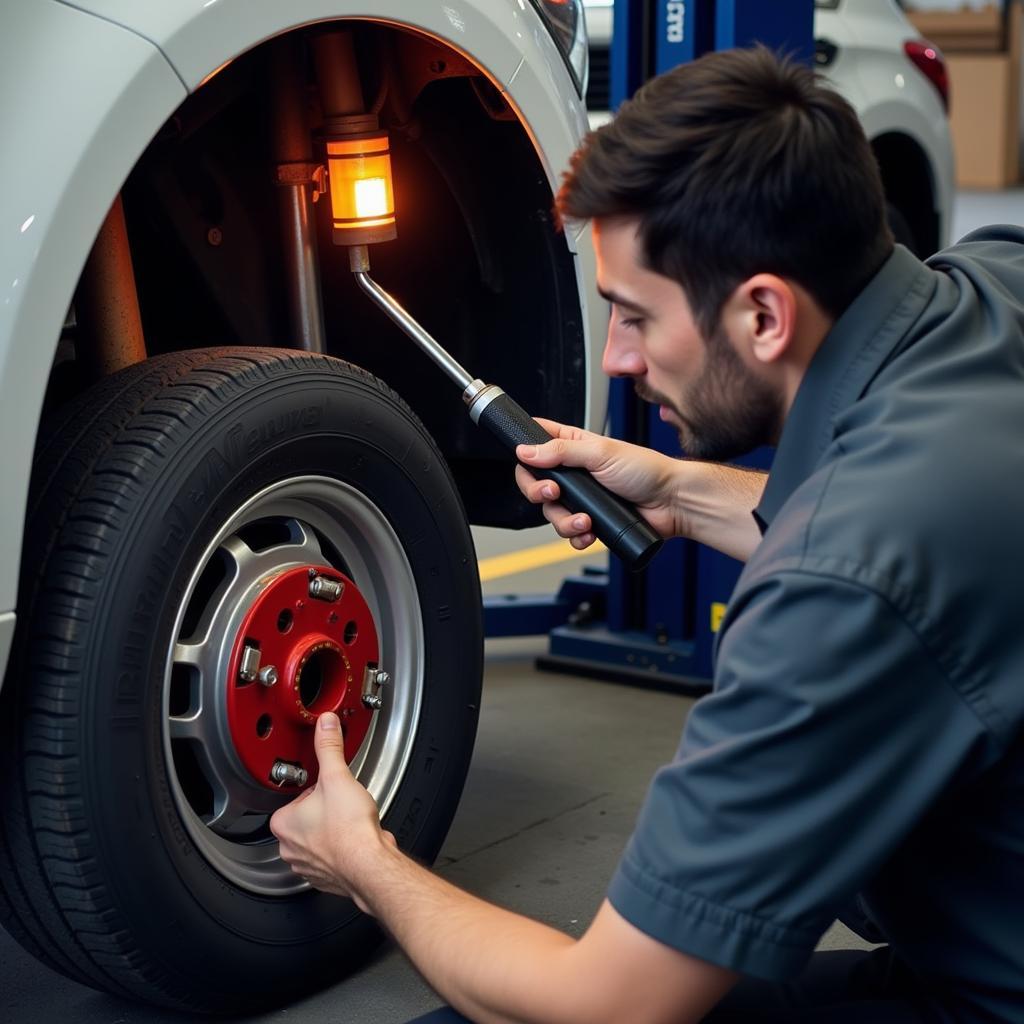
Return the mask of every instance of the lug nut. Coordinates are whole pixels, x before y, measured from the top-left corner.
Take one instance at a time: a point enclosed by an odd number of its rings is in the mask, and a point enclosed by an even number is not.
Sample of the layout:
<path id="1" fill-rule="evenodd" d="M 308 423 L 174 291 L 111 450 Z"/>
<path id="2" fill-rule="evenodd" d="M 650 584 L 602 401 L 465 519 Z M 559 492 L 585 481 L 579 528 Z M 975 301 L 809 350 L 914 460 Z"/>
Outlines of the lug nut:
<path id="1" fill-rule="evenodd" d="M 388 672 L 384 670 L 377 670 L 374 677 L 374 683 L 378 686 L 384 686 L 390 682 L 390 676 Z"/>
<path id="2" fill-rule="evenodd" d="M 308 773 L 305 769 L 277 759 L 272 767 L 270 775 L 270 780 L 279 786 L 289 785 L 304 786 L 308 780 Z"/>
<path id="3" fill-rule="evenodd" d="M 260 654 L 259 648 L 247 643 L 243 649 L 242 655 L 240 660 L 239 673 L 241 679 L 247 682 L 251 682 L 255 680 L 259 672 Z"/>
<path id="4" fill-rule="evenodd" d="M 372 710 L 380 710 L 383 704 L 383 698 L 378 694 L 366 694 L 362 696 L 362 701 L 365 706 Z"/>
<path id="5" fill-rule="evenodd" d="M 271 665 L 263 668 L 259 671 L 258 678 L 260 683 L 266 687 L 270 687 L 276 684 L 279 677 L 275 666 Z"/>
<path id="6" fill-rule="evenodd" d="M 311 570 L 311 574 L 309 586 L 309 596 L 316 599 L 331 602 L 337 601 L 341 596 L 344 588 L 341 582 L 319 575 L 311 575 L 315 571 Z"/>

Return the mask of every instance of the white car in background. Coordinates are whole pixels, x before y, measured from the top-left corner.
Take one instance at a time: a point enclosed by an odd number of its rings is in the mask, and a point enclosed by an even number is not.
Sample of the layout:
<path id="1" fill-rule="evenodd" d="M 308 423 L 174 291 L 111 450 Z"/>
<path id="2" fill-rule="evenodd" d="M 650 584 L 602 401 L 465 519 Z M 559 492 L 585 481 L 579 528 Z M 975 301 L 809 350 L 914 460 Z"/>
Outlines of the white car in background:
<path id="1" fill-rule="evenodd" d="M 816 0 L 814 28 L 816 65 L 856 110 L 877 157 L 888 201 L 888 216 L 896 238 L 923 258 L 943 247 L 949 240 L 954 184 L 953 157 L 948 124 L 948 80 L 941 52 L 917 33 L 894 0 Z M 608 117 L 613 0 L 584 0 L 590 49 L 587 101 L 592 124 L 599 124 Z"/>
<path id="2" fill-rule="evenodd" d="M 312 724 L 324 709 L 341 713 L 348 756 L 402 847 L 426 862 L 438 853 L 458 801 L 475 739 L 482 663 L 481 591 L 468 522 L 517 527 L 540 519 L 518 496 L 506 453 L 468 420 L 457 389 L 357 289 L 342 242 L 388 236 L 393 196 L 398 238 L 368 247 L 373 273 L 464 363 L 538 413 L 600 426 L 607 390 L 598 364 L 607 308 L 595 299 L 589 232 L 562 233 L 553 222 L 552 191 L 587 125 L 581 89 L 587 49 L 575 0 L 292 0 L 288 3 L 241 0 L 4 0 L 0 34 L 0 431 L 5 486 L 0 511 L 0 923 L 38 959 L 85 985 L 190 1011 L 246 1012 L 297 997 L 338 978 L 369 955 L 380 933 L 352 904 L 314 891 L 282 862 L 268 816 L 315 779 Z"/>

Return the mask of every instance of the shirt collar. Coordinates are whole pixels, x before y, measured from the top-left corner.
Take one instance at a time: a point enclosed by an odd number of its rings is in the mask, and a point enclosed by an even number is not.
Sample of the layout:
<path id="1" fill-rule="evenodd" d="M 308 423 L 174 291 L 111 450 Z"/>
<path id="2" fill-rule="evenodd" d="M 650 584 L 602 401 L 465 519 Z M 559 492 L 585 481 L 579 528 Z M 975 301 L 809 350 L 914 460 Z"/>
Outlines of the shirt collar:
<path id="1" fill-rule="evenodd" d="M 934 274 L 902 245 L 896 245 L 888 259 L 835 323 L 813 357 L 802 380 L 785 423 L 762 499 L 753 514 L 762 532 L 771 524 L 778 512 L 799 485 L 810 476 L 833 439 L 835 417 L 859 399 L 920 314 L 935 288 Z"/>

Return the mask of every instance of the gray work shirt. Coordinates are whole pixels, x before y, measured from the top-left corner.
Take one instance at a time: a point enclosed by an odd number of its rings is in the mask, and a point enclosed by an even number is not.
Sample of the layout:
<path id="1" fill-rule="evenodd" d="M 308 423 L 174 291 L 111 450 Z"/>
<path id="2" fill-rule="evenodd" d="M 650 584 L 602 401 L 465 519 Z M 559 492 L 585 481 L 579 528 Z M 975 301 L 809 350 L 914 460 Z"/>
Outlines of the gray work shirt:
<path id="1" fill-rule="evenodd" d="M 788 417 L 758 515 L 766 529 L 734 592 L 719 635 L 713 690 L 691 710 L 676 759 L 657 773 L 608 893 L 618 912 L 650 936 L 682 951 L 763 979 L 785 979 L 799 972 L 824 931 L 858 893 L 877 927 L 919 978 L 940 1019 L 960 1022 L 1024 1020 L 1024 250 L 1024 230 L 1006 227 L 980 230 L 923 264 L 900 245 L 833 327 L 809 367 Z"/>

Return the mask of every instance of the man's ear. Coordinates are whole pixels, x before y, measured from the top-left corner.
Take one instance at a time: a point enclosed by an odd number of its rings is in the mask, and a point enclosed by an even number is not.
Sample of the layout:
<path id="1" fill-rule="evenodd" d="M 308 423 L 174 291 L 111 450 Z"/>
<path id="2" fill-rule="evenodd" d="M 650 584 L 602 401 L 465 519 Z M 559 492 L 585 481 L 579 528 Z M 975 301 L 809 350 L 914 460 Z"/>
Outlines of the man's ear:
<path id="1" fill-rule="evenodd" d="M 783 278 L 770 274 L 763 273 L 752 276 L 738 285 L 727 301 L 723 312 L 735 332 L 732 336 L 758 361 L 765 364 L 775 363 L 789 351 L 796 332 L 797 298 L 793 289 Z"/>

